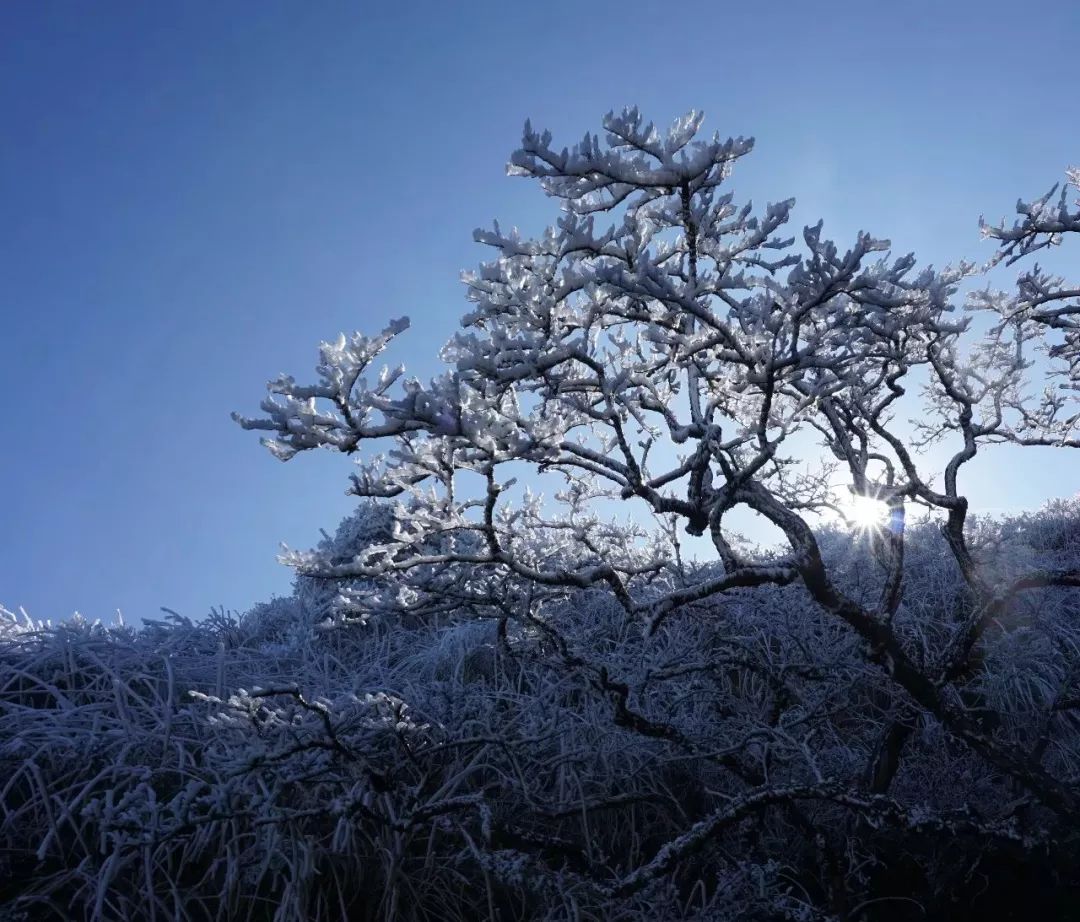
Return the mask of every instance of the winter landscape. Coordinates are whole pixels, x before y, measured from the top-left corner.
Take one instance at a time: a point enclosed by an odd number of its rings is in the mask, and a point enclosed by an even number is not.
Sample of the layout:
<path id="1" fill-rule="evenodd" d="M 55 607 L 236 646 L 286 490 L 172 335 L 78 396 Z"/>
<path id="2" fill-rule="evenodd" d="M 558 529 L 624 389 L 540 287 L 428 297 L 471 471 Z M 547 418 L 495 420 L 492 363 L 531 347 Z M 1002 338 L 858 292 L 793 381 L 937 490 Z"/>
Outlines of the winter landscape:
<path id="1" fill-rule="evenodd" d="M 507 175 L 475 180 L 527 194 L 528 205 L 478 229 L 444 342 L 432 341 L 423 304 L 361 303 L 353 329 L 298 349 L 302 363 L 219 406 L 254 467 L 263 460 L 284 485 L 312 464 L 350 498 L 338 525 L 279 557 L 292 571 L 289 586 L 250 587 L 255 604 L 126 611 L 120 618 L 39 612 L 1 593 L 0 700 L 0 920 L 358 920 L 364 922 L 797 920 L 1080 919 L 1080 269 L 1080 174 L 1076 144 L 1037 188 L 984 187 L 983 211 L 951 252 L 909 253 L 876 232 L 839 233 L 795 205 L 800 189 L 780 187 L 751 203 L 739 190 L 759 142 L 728 131 L 722 106 L 664 119 L 622 102 L 561 130 L 530 120 L 501 153 Z M 270 559 L 277 540 L 250 527 L 246 538 Z M 441 177 L 416 175 L 408 209 Z M 74 535 L 57 554 L 95 559 Z M 183 502 L 229 503 L 224 489 Z M 162 389 L 190 386 L 162 372 Z M 180 439 L 169 451 L 203 457 Z M 430 126 L 433 170 L 441 140 Z"/>

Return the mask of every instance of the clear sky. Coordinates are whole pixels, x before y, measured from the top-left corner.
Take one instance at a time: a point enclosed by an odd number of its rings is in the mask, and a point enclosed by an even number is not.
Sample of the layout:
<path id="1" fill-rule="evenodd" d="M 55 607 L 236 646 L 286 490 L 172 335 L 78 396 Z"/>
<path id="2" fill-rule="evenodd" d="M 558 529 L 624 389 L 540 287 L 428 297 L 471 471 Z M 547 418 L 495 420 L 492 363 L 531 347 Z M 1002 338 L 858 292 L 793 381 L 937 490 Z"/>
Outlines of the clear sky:
<path id="1" fill-rule="evenodd" d="M 555 217 L 537 187 L 502 175 L 525 116 L 572 144 L 609 109 L 633 103 L 661 122 L 692 108 L 704 109 L 708 131 L 757 136 L 758 148 L 733 179 L 737 195 L 760 202 L 796 195 L 799 224 L 820 218 L 841 243 L 863 227 L 934 263 L 991 253 L 977 236 L 977 217 L 1007 215 L 1017 197 L 1039 194 L 1080 158 L 1079 3 L 1073 0 L 817 3 L 643 2 L 66 3 L 10 1 L 0 5 L 0 411 L 0 602 L 40 617 L 155 617 L 161 604 L 198 617 L 215 604 L 238 610 L 287 587 L 291 574 L 274 560 L 280 541 L 307 548 L 349 510 L 347 458 L 328 455 L 277 463 L 228 417 L 232 409 L 254 414 L 268 378 L 281 371 L 308 376 L 318 342 L 343 330 L 380 328 L 389 317 L 409 314 L 415 325 L 399 358 L 425 377 L 465 306 L 458 272 L 485 257 L 470 232 L 497 217 L 533 230 Z M 1080 459 L 1041 452 L 1004 485 L 999 468 L 976 468 L 971 493 L 993 505 L 1017 508 L 1080 489 Z"/>

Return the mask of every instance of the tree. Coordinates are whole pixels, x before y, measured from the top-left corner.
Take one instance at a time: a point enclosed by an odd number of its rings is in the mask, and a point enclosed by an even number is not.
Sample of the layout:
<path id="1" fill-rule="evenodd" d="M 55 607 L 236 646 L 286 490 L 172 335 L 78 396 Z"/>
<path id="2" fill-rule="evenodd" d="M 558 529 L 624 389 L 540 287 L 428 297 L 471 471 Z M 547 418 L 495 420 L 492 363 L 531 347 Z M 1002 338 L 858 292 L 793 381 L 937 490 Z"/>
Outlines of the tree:
<path id="1" fill-rule="evenodd" d="M 503 599 L 506 616 L 553 631 L 544 608 L 588 590 L 606 592 L 647 635 L 663 634 L 672 619 L 752 587 L 799 585 L 819 609 L 858 640 L 862 659 L 888 680 L 870 699 L 887 716 L 864 773 L 869 798 L 887 795 L 919 720 L 937 723 L 981 762 L 1062 818 L 1080 816 L 1073 749 L 1052 767 L 1045 758 L 1073 693 L 1077 662 L 1057 624 L 1046 632 L 1059 655 L 1034 734 L 994 691 L 988 636 L 1027 594 L 1080 587 L 1076 561 L 1018 569 L 980 543 L 960 484 L 963 467 L 988 445 L 1080 447 L 1080 291 L 1035 267 L 1020 276 L 1014 294 L 980 289 L 957 311 L 959 285 L 1002 262 L 1010 264 L 1080 229 L 1065 192 L 1018 205 L 1015 227 L 982 227 L 1002 248 L 987 265 L 917 269 L 914 256 L 890 256 L 887 242 L 862 233 L 845 252 L 823 237 L 821 224 L 803 229 L 803 251 L 779 236 L 793 203 L 770 204 L 759 217 L 724 190 L 734 162 L 751 151 L 750 139 L 699 139 L 700 115 L 691 113 L 662 134 L 630 109 L 604 119 L 604 132 L 561 151 L 528 124 L 507 172 L 534 179 L 562 206 L 559 221 L 536 240 L 495 227 L 474 236 L 498 255 L 466 278 L 472 309 L 442 355 L 453 369 L 426 385 L 410 379 L 391 397 L 402 370 L 383 372 L 371 386 L 361 375 L 407 322 L 398 320 L 375 339 L 357 335 L 322 347 L 318 384 L 302 387 L 286 376 L 271 383 L 263 417 L 240 424 L 273 433 L 266 443 L 280 459 L 317 446 L 354 454 L 368 441 L 392 441 L 391 461 L 363 459 L 351 491 L 396 502 L 394 537 L 350 561 L 331 563 L 315 554 L 293 558 L 303 571 L 327 578 L 395 578 L 413 606 L 439 598 L 438 574 L 463 565 L 490 603 L 492 582 L 527 587 Z M 959 583 L 947 610 L 930 610 L 908 595 L 905 526 L 913 506 L 939 521 Z M 843 512 L 845 489 L 882 509 L 868 536 L 874 591 L 854 590 L 821 550 L 825 512 Z M 721 820 L 759 803 L 835 796 L 838 787 L 818 773 L 819 784 L 781 790 L 748 775 L 744 792 L 622 879 L 623 890 L 662 872 Z M 616 719 L 642 733 L 683 745 L 676 727 L 631 711 L 627 703 L 644 692 L 562 638 L 555 647 L 611 698 Z M 766 519 L 786 538 L 786 552 L 751 553 L 728 531 L 727 514 L 740 505 Z M 621 533 L 594 514 L 597 500 L 636 501 L 660 523 L 659 540 Z M 554 503 L 513 497 L 511 472 L 522 466 L 565 482 Z M 710 540 L 720 567 L 687 568 L 680 555 L 676 525 Z M 925 449 L 942 442 L 951 454 L 940 479 L 925 472 Z M 832 462 L 821 474 L 806 463 L 807 433 L 813 434 Z"/>
<path id="2" fill-rule="evenodd" d="M 975 267 L 917 270 L 914 256 L 890 257 L 886 242 L 861 233 L 847 252 L 822 237 L 822 224 L 803 229 L 804 254 L 778 235 L 794 202 L 771 203 L 760 218 L 723 190 L 734 163 L 753 148 L 746 138 L 697 140 L 702 116 L 692 112 L 663 135 L 631 109 L 604 119 L 605 134 L 560 151 L 528 125 L 507 171 L 537 180 L 564 208 L 559 222 L 534 241 L 496 228 L 474 235 L 499 255 L 466 280 L 474 307 L 443 355 L 456 368 L 426 386 L 407 380 L 400 398 L 389 395 L 401 371 L 383 372 L 372 387 L 360 375 L 407 322 L 397 320 L 375 339 L 359 335 L 323 346 L 316 386 L 278 378 L 260 420 L 239 418 L 242 426 L 276 433 L 266 444 L 281 458 L 321 445 L 352 454 L 368 440 L 394 440 L 392 462 L 363 462 L 352 486 L 358 497 L 399 497 L 398 527 L 392 541 L 351 562 L 324 567 L 317 558 L 298 560 L 301 566 L 329 577 L 378 576 L 451 561 L 506 572 L 543 586 L 579 589 L 602 585 L 651 633 L 680 607 L 740 587 L 800 581 L 818 604 L 851 627 L 866 642 L 868 654 L 916 701 L 975 749 L 1061 810 L 1080 811 L 1080 799 L 1012 748 L 991 742 L 951 697 L 952 682 L 970 672 L 980 636 L 1012 596 L 1034 586 L 1080 584 L 1076 571 L 1027 573 L 1002 587 L 981 571 L 964 534 L 968 505 L 958 486 L 961 468 L 986 444 L 1078 446 L 1076 293 L 1036 268 L 1021 277 L 1014 297 L 982 291 L 971 302 L 994 317 L 983 336 L 954 309 L 957 287 Z M 807 430 L 818 434 L 852 493 L 883 502 L 889 518 L 874 540 L 883 575 L 878 600 L 860 605 L 838 589 L 821 558 L 811 514 L 837 505 L 836 482 L 800 471 L 799 460 L 782 450 Z M 915 651 L 893 625 L 903 598 L 904 522 L 913 503 L 945 516 L 944 533 L 971 595 L 943 652 Z M 724 571 L 705 580 L 683 582 L 671 556 L 614 543 L 586 509 L 602 496 L 641 500 L 657 518 L 680 520 L 691 534 L 708 533 Z M 1014 229 L 984 228 L 1003 244 L 1002 257 L 1013 261 L 1080 227 L 1063 194 L 1055 211 L 1048 196 L 1017 209 L 1024 218 Z M 896 419 L 912 379 L 924 387 L 925 411 L 915 446 L 954 436 L 957 443 L 939 486 L 920 469 L 910 433 Z M 510 509 L 501 472 L 518 462 L 565 477 L 561 516 L 531 501 Z M 739 550 L 725 529 L 726 514 L 745 505 L 781 530 L 791 549 L 781 556 L 752 559 Z M 1028 377 L 1036 349 L 1045 349 L 1057 381 L 1032 398 Z M 538 535 L 564 535 L 566 566 L 544 565 L 550 550 Z M 484 481 L 480 501 L 459 485 L 466 471 Z M 1052 330 L 1065 330 L 1063 342 L 1049 342 Z"/>

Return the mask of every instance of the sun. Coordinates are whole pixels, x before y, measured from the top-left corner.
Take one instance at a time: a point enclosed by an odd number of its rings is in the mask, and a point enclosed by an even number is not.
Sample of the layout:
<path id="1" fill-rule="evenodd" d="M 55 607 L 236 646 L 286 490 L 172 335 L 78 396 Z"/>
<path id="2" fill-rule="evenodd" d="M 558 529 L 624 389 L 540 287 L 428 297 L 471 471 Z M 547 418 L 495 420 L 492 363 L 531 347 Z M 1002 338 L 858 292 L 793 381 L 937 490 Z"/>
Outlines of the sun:
<path id="1" fill-rule="evenodd" d="M 850 527 L 861 530 L 867 530 L 883 527 L 889 515 L 889 508 L 884 502 L 872 497 L 861 495 L 852 495 L 844 504 L 841 511 Z"/>

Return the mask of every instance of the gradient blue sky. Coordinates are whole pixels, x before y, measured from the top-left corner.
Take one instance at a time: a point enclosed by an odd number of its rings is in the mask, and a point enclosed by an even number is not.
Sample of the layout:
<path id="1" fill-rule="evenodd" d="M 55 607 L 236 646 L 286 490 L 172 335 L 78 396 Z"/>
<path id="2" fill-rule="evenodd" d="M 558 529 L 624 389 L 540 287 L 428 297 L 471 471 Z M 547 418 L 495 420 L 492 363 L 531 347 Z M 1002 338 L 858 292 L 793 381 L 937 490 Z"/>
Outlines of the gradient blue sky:
<path id="1" fill-rule="evenodd" d="M 458 272 L 484 258 L 470 231 L 496 217 L 534 230 L 554 216 L 537 188 L 502 174 L 526 116 L 571 143 L 611 108 L 634 102 L 662 122 L 694 106 L 706 110 L 708 130 L 755 135 L 759 146 L 733 180 L 738 195 L 759 201 L 796 195 L 800 224 L 821 218 L 840 241 L 864 227 L 933 262 L 990 255 L 976 233 L 978 214 L 1006 215 L 1017 197 L 1041 193 L 1080 157 L 1080 98 L 1076 90 L 1080 2 L 982 2 L 652 3 L 10 3 L 0 4 L 0 343 L 0 420 L 0 602 L 40 617 L 156 617 L 160 604 L 197 617 L 216 604 L 240 610 L 287 587 L 291 574 L 274 560 L 280 541 L 306 548 L 353 506 L 344 494 L 349 461 L 330 455 L 277 463 L 229 419 L 230 410 L 255 411 L 266 379 L 283 370 L 306 376 L 318 342 L 344 329 L 374 329 L 403 312 L 415 321 L 401 359 L 425 376 L 464 308 Z M 971 493 L 1000 507 L 1025 507 L 1080 488 L 1076 459 L 1041 452 L 1005 487 L 996 467 L 975 468 Z"/>

